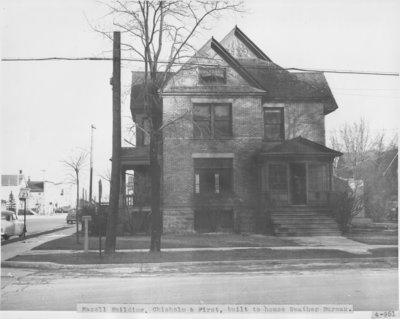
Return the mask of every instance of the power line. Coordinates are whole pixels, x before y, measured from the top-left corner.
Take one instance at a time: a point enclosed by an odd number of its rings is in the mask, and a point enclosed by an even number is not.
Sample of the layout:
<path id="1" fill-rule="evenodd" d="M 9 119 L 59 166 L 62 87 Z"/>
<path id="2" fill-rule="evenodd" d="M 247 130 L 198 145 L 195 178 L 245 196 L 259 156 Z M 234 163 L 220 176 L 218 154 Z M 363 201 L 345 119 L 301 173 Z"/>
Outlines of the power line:
<path id="1" fill-rule="evenodd" d="M 45 61 L 112 61 L 114 58 L 100 57 L 41 57 L 39 58 L 2 58 L 1 60 L 4 62 L 22 62 Z M 339 70 L 327 69 L 320 69 L 298 68 L 282 68 L 283 70 L 292 71 L 324 73 L 348 74 L 388 76 L 399 76 L 399 73 L 392 72 L 372 71 Z M 172 65 L 202 66 L 207 67 L 215 67 L 215 64 L 200 63 L 186 62 L 173 62 Z M 250 65 L 243 63 L 242 66 L 249 68 L 254 68 L 259 69 L 264 67 L 261 63 L 256 65 L 252 64 Z M 121 58 L 121 61 L 138 62 L 145 62 L 140 59 L 125 58 Z M 166 61 L 158 61 L 159 64 L 170 64 L 170 62 Z"/>
<path id="2" fill-rule="evenodd" d="M 345 88 L 331 87 L 331 89 L 336 90 L 357 91 L 400 91 L 400 88 Z"/>
<path id="3" fill-rule="evenodd" d="M 355 96 L 371 97 L 384 98 L 392 98 L 396 99 L 400 98 L 400 97 L 398 94 L 397 96 L 391 95 L 375 95 L 359 94 L 353 93 L 355 94 L 349 93 L 334 92 L 334 95 L 338 95 Z"/>

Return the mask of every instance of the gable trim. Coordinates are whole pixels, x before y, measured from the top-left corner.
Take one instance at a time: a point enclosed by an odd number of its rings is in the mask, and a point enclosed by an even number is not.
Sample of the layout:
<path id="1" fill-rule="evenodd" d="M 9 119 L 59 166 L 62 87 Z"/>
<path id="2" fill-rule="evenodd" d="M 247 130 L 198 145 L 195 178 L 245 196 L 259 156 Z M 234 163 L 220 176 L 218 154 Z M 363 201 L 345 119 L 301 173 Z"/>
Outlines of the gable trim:
<path id="1" fill-rule="evenodd" d="M 243 68 L 239 62 L 217 41 L 213 38 L 212 39 L 211 44 L 211 48 L 226 61 L 229 66 L 230 66 L 237 72 L 247 81 L 253 86 L 260 89 L 265 90 L 265 89 L 247 70 Z"/>
<path id="2" fill-rule="evenodd" d="M 245 44 L 245 46 L 258 58 L 269 62 L 273 62 L 272 61 L 257 45 L 253 42 L 236 26 L 235 27 L 234 35 Z"/>

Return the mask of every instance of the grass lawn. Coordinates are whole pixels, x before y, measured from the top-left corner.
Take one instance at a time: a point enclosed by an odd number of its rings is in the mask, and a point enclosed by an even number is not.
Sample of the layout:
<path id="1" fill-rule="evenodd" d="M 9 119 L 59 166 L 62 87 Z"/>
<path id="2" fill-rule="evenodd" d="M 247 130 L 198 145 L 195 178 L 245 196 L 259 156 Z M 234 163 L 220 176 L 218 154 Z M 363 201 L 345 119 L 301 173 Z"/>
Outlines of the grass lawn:
<path id="1" fill-rule="evenodd" d="M 183 235 L 164 235 L 161 240 L 162 248 L 198 248 L 221 247 L 268 247 L 291 246 L 299 246 L 289 239 L 285 239 L 272 236 L 251 235 L 229 234 L 188 234 Z M 47 242 L 33 249 L 36 250 L 83 250 L 83 237 L 81 234 L 79 239 L 80 243 L 76 244 L 76 234 L 70 236 L 57 239 Z M 117 249 L 148 249 L 150 245 L 150 236 L 127 236 L 117 238 Z M 89 249 L 99 249 L 99 241 L 98 237 L 89 237 Z M 105 239 L 103 236 L 102 246 L 104 249 Z"/>
<path id="2" fill-rule="evenodd" d="M 206 261 L 228 261 L 251 260 L 295 259 L 309 259 L 346 258 L 397 257 L 397 249 L 393 248 L 383 248 L 371 250 L 371 254 L 359 255 L 337 250 L 312 249 L 298 250 L 274 250 L 265 248 L 259 249 L 249 249 L 241 250 L 219 251 L 159 252 L 160 253 L 138 252 L 118 252 L 111 256 L 103 256 L 101 258 L 97 252 L 65 254 L 22 255 L 9 259 L 13 261 L 48 262 L 63 264 L 110 264 L 143 263 L 187 262 Z"/>
<path id="3" fill-rule="evenodd" d="M 373 245 L 398 245 L 398 233 L 396 230 L 392 230 L 388 231 L 389 230 L 372 231 L 354 230 L 346 236 L 349 239 L 363 243 Z"/>

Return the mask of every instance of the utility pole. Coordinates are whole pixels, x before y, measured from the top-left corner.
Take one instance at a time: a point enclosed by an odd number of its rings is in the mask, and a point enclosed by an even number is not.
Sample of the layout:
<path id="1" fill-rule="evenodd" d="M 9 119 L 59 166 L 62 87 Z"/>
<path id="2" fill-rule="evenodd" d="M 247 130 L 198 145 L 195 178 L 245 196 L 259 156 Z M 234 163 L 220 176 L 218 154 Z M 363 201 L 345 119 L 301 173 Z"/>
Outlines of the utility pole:
<path id="1" fill-rule="evenodd" d="M 96 128 L 92 123 L 91 126 L 91 136 L 90 153 L 90 175 L 89 192 L 89 204 L 91 204 L 92 200 L 92 190 L 93 172 L 93 134 L 95 128 L 96 130 Z"/>
<path id="2" fill-rule="evenodd" d="M 107 222 L 106 236 L 105 251 L 107 255 L 115 252 L 116 244 L 116 235 L 118 218 L 120 183 L 120 163 L 121 141 L 121 36 L 120 32 L 116 31 L 113 34 L 113 76 L 111 81 L 113 96 L 113 127 L 112 150 L 112 165 L 111 178 L 110 201 Z"/>
<path id="3" fill-rule="evenodd" d="M 79 172 L 76 168 L 75 170 L 77 187 L 76 194 L 76 243 L 79 244 Z"/>

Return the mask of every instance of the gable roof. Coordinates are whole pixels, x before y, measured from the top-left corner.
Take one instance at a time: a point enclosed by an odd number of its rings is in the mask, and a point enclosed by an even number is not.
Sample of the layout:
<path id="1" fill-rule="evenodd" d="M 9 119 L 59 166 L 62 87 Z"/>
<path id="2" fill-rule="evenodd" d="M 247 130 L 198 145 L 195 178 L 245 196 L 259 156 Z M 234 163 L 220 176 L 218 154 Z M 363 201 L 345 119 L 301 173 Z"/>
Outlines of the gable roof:
<path id="1" fill-rule="evenodd" d="M 335 157 L 343 155 L 342 153 L 335 150 L 329 148 L 321 144 L 311 141 L 300 136 L 285 141 L 267 150 L 260 152 L 260 155 L 280 155 L 323 155 L 331 157 Z"/>
<path id="2" fill-rule="evenodd" d="M 220 44 L 216 40 L 212 39 L 211 47 L 233 68 L 251 85 L 269 92 L 264 98 L 264 101 L 271 98 L 284 99 L 299 99 L 324 100 L 324 113 L 327 114 L 333 111 L 338 107 L 323 73 L 321 72 L 302 72 L 294 73 L 286 70 L 276 64 L 263 52 L 236 26 L 232 33 L 258 58 L 235 58 Z"/>
<path id="3" fill-rule="evenodd" d="M 335 110 L 337 106 L 336 102 L 333 96 L 323 73 L 310 72 L 295 73 L 291 73 L 272 63 L 260 61 L 248 60 L 241 60 L 241 62 L 251 75 L 263 84 L 268 93 L 265 99 L 273 98 L 288 99 L 311 99 L 324 100 L 327 102 L 324 109 L 325 115 Z"/>
<path id="4" fill-rule="evenodd" d="M 339 107 L 337 104 L 324 75 L 322 72 L 289 72 L 275 63 L 253 42 L 248 38 L 242 30 L 236 26 L 222 41 L 223 45 L 212 37 L 193 57 L 200 59 L 211 52 L 216 52 L 213 56 L 217 55 L 243 78 L 247 82 L 249 86 L 254 88 L 262 95 L 263 102 L 274 100 L 307 100 L 323 102 L 325 115 L 330 113 Z M 168 92 L 163 92 L 166 96 L 168 93 L 175 95 L 179 93 L 186 94 L 197 94 L 206 93 L 210 95 L 219 93 L 226 95 L 234 91 L 241 94 L 254 93 L 251 89 L 244 90 L 226 89 L 223 85 L 219 85 L 214 88 L 208 87 L 209 91 L 205 91 L 205 86 L 188 88 L 168 86 Z M 131 110 L 139 112 L 143 110 L 143 101 L 144 91 L 143 86 L 144 72 L 132 72 L 131 106 Z M 232 37 L 241 43 L 252 54 L 244 55 L 236 54 L 228 50 L 224 45 L 227 45 Z M 166 81 L 167 83 L 177 73 L 168 73 Z"/>
<path id="5" fill-rule="evenodd" d="M 211 48 L 219 55 L 225 60 L 225 62 L 238 72 L 239 74 L 253 86 L 257 88 L 265 90 L 265 89 L 262 84 L 245 69 L 220 43 L 213 38 L 212 39 L 211 44 Z"/>
<path id="6" fill-rule="evenodd" d="M 34 181 L 28 180 L 27 185 L 28 188 L 30 188 L 30 192 L 34 193 L 37 192 L 44 192 L 44 182 L 42 181 Z"/>
<path id="7" fill-rule="evenodd" d="M 145 72 L 141 71 L 132 72 L 131 92 L 130 101 L 130 106 L 131 110 L 138 112 L 143 111 L 144 105 L 144 95 L 145 91 L 144 88 Z M 169 72 L 165 75 L 164 84 L 168 82 L 168 81 L 174 74 L 173 72 Z M 162 76 L 164 76 L 164 72 L 157 72 L 157 80 L 162 80 Z"/>
<path id="8" fill-rule="evenodd" d="M 234 35 L 245 44 L 248 49 L 256 56 L 260 59 L 271 62 L 273 61 L 253 42 L 236 26 L 235 25 L 234 34 Z"/>

